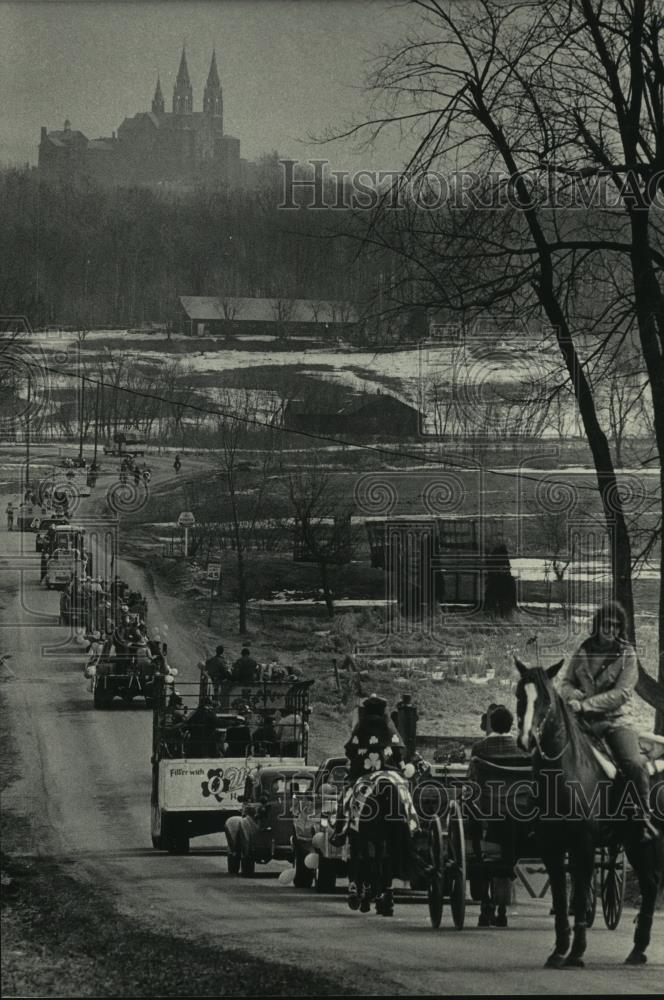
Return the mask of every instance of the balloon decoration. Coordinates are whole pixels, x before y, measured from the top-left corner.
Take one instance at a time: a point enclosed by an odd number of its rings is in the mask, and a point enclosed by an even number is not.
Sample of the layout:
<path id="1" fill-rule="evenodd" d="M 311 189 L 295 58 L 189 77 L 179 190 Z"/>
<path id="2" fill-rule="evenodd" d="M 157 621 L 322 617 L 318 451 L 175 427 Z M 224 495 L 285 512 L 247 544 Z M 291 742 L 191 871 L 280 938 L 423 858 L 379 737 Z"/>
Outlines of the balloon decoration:
<path id="1" fill-rule="evenodd" d="M 304 861 L 305 867 L 311 870 L 317 869 L 319 865 L 319 855 L 313 852 L 306 855 Z"/>
<path id="2" fill-rule="evenodd" d="M 325 839 L 323 832 L 317 832 L 312 839 L 312 847 L 317 848 L 315 849 L 320 850 L 324 847 Z"/>
<path id="3" fill-rule="evenodd" d="M 294 869 L 291 867 L 285 869 L 279 874 L 278 879 L 278 883 L 282 885 L 289 886 L 293 884 L 294 878 Z"/>

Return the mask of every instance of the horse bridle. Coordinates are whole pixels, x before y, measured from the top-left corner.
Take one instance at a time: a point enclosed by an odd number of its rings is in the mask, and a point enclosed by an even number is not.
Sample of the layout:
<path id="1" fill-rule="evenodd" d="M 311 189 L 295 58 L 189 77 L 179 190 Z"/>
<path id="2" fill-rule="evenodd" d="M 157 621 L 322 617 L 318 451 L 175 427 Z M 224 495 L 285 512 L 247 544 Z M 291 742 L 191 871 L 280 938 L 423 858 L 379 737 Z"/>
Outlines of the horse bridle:
<path id="1" fill-rule="evenodd" d="M 567 740 L 561 751 L 557 754 L 552 756 L 547 755 L 543 750 L 540 742 L 545 728 L 551 717 L 554 712 L 556 703 L 554 694 L 554 698 L 549 700 L 549 705 L 544 715 L 536 727 L 532 729 L 533 740 L 538 753 L 542 759 L 549 761 L 556 761 L 560 759 L 569 747 L 571 741 L 571 737 L 569 732 L 567 720 L 563 714 L 563 720 L 565 725 L 567 736 Z"/>

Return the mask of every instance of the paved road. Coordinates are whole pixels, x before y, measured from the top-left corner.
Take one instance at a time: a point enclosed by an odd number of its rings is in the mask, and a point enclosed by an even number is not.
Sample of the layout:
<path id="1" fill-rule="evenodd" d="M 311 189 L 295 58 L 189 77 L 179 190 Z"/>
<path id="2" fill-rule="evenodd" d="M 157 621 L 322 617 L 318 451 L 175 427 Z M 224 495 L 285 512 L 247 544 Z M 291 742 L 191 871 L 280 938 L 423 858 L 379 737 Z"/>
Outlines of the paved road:
<path id="1" fill-rule="evenodd" d="M 630 969 L 621 964 L 629 949 L 633 913 L 625 912 L 620 929 L 613 934 L 600 927 L 591 933 L 587 970 L 558 973 L 541 968 L 553 938 L 547 904 L 520 900 L 509 930 L 481 930 L 474 927 L 477 910 L 469 909 L 467 930 L 453 931 L 448 913 L 442 931 L 431 930 L 424 900 L 398 902 L 394 920 L 350 913 L 342 895 L 326 896 L 278 884 L 277 875 L 284 865 L 274 864 L 251 881 L 227 876 L 219 837 L 196 841 L 189 857 L 172 857 L 152 851 L 149 832 L 150 756 L 150 715 L 139 706 L 95 713 L 82 671 L 82 656 L 57 621 L 58 594 L 39 589 L 33 535 L 8 534 L 0 533 L 0 613 L 4 627 L 0 646 L 13 654 L 4 688 L 21 754 L 23 778 L 8 791 L 5 805 L 31 816 L 35 835 L 31 853 L 53 854 L 68 864 L 68 871 L 111 889 L 120 908 L 160 929 L 173 929 L 189 938 L 240 947 L 274 958 L 331 974 L 342 968 L 357 978 L 358 993 L 465 994 L 587 993 L 600 994 L 659 993 L 664 979 L 664 949 L 660 924 L 647 969 Z M 168 657 L 181 669 L 191 655 L 191 636 L 171 630 Z M 152 622 L 173 621 L 173 605 L 159 595 L 150 598 Z M 122 575 L 140 578 L 140 568 L 123 566 Z M 27 542 L 28 555 L 20 557 L 21 540 Z"/>

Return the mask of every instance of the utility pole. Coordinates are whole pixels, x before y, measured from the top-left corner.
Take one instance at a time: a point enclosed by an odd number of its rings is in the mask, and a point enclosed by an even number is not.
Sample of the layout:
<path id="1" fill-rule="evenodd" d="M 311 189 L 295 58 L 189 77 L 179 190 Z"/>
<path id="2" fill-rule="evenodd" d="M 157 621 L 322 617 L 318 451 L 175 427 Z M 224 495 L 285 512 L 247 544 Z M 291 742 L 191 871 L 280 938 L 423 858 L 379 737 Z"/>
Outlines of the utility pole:
<path id="1" fill-rule="evenodd" d="M 31 431 L 30 422 L 31 390 L 31 381 L 30 372 L 28 368 L 27 395 L 26 420 L 26 459 L 25 482 L 25 490 L 28 491 L 30 484 L 30 435 Z"/>
<path id="2" fill-rule="evenodd" d="M 101 385 L 100 381 L 97 381 L 96 389 L 95 404 L 94 436 L 94 445 L 93 464 L 96 464 L 97 459 L 98 441 L 99 408 L 100 398 L 100 391 Z"/>
<path id="3" fill-rule="evenodd" d="M 78 378 L 80 394 L 79 407 L 79 464 L 82 464 L 83 452 L 84 420 L 84 395 L 85 387 L 83 379 L 81 377 L 81 343 L 79 338 L 78 347 Z"/>

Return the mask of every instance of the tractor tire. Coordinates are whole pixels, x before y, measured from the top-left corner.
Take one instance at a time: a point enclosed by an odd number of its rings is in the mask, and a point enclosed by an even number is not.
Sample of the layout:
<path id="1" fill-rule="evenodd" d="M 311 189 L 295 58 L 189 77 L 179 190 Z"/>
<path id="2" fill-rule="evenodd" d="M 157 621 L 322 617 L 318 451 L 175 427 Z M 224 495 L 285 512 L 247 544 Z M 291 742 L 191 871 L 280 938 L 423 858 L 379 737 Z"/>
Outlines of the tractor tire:
<path id="1" fill-rule="evenodd" d="M 95 709 L 100 710 L 105 710 L 110 709 L 113 699 L 112 695 L 109 697 L 104 691 L 103 693 L 99 686 L 95 686 L 93 694 L 93 704 Z"/>
<path id="2" fill-rule="evenodd" d="M 240 860 L 240 872 L 243 877 L 252 877 L 255 872 L 255 861 L 253 858 L 242 856 Z"/>
<path id="3" fill-rule="evenodd" d="M 314 870 L 307 868 L 304 862 L 304 856 L 296 840 L 293 847 L 294 853 L 294 879 L 293 883 L 295 888 L 311 888 L 313 884 L 315 874 Z"/>
<path id="4" fill-rule="evenodd" d="M 315 887 L 317 892 L 322 893 L 330 893 L 334 891 L 336 887 L 336 872 L 335 863 L 331 862 L 327 859 L 320 857 L 319 864 L 315 871 Z"/>

